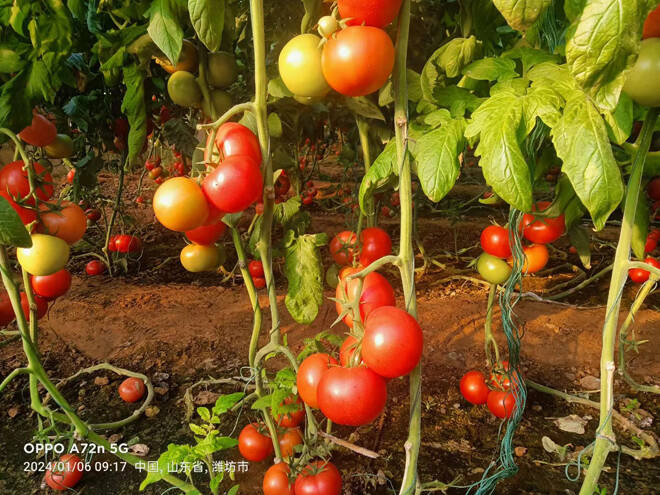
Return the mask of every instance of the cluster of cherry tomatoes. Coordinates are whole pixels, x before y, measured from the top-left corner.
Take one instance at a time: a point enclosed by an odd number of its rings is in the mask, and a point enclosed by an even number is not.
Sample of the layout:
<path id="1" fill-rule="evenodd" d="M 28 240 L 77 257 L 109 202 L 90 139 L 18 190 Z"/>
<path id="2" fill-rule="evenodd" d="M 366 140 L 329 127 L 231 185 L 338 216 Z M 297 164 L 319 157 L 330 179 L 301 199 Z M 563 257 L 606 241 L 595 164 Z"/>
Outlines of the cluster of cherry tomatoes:
<path id="1" fill-rule="evenodd" d="M 391 38 L 383 29 L 395 19 L 401 7 L 402 0 L 382 0 L 375 2 L 365 2 L 357 0 L 338 0 L 337 4 L 341 22 L 332 16 L 322 17 L 318 23 L 320 37 L 313 34 L 302 34 L 290 40 L 281 51 L 279 58 L 279 71 L 283 82 L 299 101 L 306 103 L 322 98 L 332 89 L 343 95 L 354 97 L 367 95 L 376 92 L 386 84 L 394 66 L 395 51 Z"/>
<path id="2" fill-rule="evenodd" d="M 538 217 L 531 213 L 527 213 L 523 217 L 520 227 L 523 237 L 532 244 L 523 246 L 524 260 L 522 271 L 525 274 L 537 273 L 545 267 L 549 260 L 549 252 L 546 245 L 559 239 L 566 231 L 564 214 L 554 217 Z M 480 275 L 488 282 L 494 284 L 503 284 L 508 280 L 512 270 L 511 266 L 513 262 L 510 244 L 510 233 L 508 228 L 495 225 L 487 226 L 482 232 L 480 240 L 483 253 L 477 260 L 476 267 Z M 539 202 L 534 206 L 534 211 L 544 211 L 550 206 L 550 202 Z"/>
<path id="3" fill-rule="evenodd" d="M 168 179 L 157 189 L 153 199 L 153 207 L 157 220 L 168 229 L 185 233 L 186 238 L 192 243 L 183 248 L 180 255 L 181 262 L 185 269 L 192 272 L 215 271 L 225 260 L 224 250 L 216 245 L 227 229 L 221 218 L 226 214 L 241 212 L 256 202 L 262 196 L 263 180 L 260 168 L 262 158 L 258 138 L 246 127 L 237 123 L 229 122 L 219 127 L 213 142 L 213 133 L 209 136 L 205 158 L 206 166 L 211 169 L 201 183 L 189 177 L 176 177 Z"/>
<path id="4" fill-rule="evenodd" d="M 473 370 L 466 373 L 460 380 L 460 392 L 467 401 L 475 405 L 481 405 L 486 404 L 490 412 L 495 416 L 499 418 L 510 418 L 516 409 L 516 391 L 520 383 L 514 378 L 512 383 L 513 374 L 509 370 L 509 365 L 507 361 L 503 361 L 496 371 L 492 372 L 488 381 L 482 372 L 477 370 Z"/>
<path id="5" fill-rule="evenodd" d="M 172 153 L 174 157 L 174 161 L 171 163 L 167 175 L 162 165 L 162 159 L 160 155 L 156 155 L 148 159 L 145 163 L 145 167 L 148 172 L 150 177 L 159 185 L 164 182 L 166 175 L 173 177 L 182 177 L 186 175 L 188 171 L 184 158 L 180 152 L 174 150 Z"/>

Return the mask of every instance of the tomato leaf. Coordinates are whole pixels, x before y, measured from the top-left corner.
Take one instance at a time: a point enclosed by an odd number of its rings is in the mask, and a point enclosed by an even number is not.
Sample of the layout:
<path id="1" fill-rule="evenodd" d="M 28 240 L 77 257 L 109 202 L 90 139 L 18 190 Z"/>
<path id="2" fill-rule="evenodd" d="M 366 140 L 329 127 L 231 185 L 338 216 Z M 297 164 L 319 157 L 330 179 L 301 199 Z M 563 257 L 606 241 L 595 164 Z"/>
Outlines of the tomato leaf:
<path id="1" fill-rule="evenodd" d="M 576 224 L 568 230 L 568 235 L 571 243 L 576 249 L 582 265 L 587 269 L 591 269 L 591 258 L 590 239 L 587 230 L 581 226 Z"/>
<path id="2" fill-rule="evenodd" d="M 346 97 L 344 100 L 348 108 L 356 114 L 366 118 L 384 121 L 386 120 L 382 112 L 378 106 L 366 97 Z"/>
<path id="3" fill-rule="evenodd" d="M 569 21 L 573 21 L 579 17 L 583 10 L 588 0 L 564 0 L 564 11 Z"/>
<path id="4" fill-rule="evenodd" d="M 421 84 L 421 75 L 413 70 L 411 69 L 407 69 L 407 77 L 408 101 L 417 102 L 423 98 L 423 94 Z M 378 97 L 378 105 L 384 107 L 394 102 L 393 84 L 391 79 L 380 89 Z"/>
<path id="5" fill-rule="evenodd" d="M 648 234 L 651 211 L 650 213 L 649 203 L 645 191 L 641 188 L 639 195 L 634 219 L 631 242 L 632 250 L 635 256 L 639 259 L 645 259 L 646 255 L 645 250 L 646 242 Z"/>
<path id="6" fill-rule="evenodd" d="M 282 136 L 282 123 L 280 118 L 277 113 L 271 112 L 273 113 L 268 114 L 267 120 L 269 132 L 270 136 L 274 138 L 278 138 Z"/>
<path id="7" fill-rule="evenodd" d="M 154 0 L 147 13 L 149 18 L 148 32 L 154 42 L 173 64 L 177 63 L 181 52 L 183 40 L 183 30 L 179 21 L 182 11 L 186 10 L 181 0 Z"/>
<path id="8" fill-rule="evenodd" d="M 465 146 L 464 132 L 466 124 L 462 118 L 450 121 L 438 128 L 422 136 L 417 142 L 415 149 L 415 158 L 417 162 L 417 172 L 423 191 L 431 201 L 437 202 L 444 198 L 453 187 L 460 173 L 460 162 L 459 157 Z"/>
<path id="9" fill-rule="evenodd" d="M 558 156 L 563 162 L 562 170 L 569 178 L 578 196 L 591 215 L 597 230 L 601 230 L 612 212 L 619 204 L 623 198 L 624 188 L 620 170 L 616 162 L 608 139 L 606 126 L 596 107 L 582 95 L 578 93 L 575 97 L 569 100 L 559 121 L 552 131 L 552 137 Z"/>
<path id="10" fill-rule="evenodd" d="M 364 214 L 370 214 L 366 208 L 368 201 L 378 189 L 382 188 L 393 182 L 398 175 L 398 168 L 395 164 L 397 155 L 396 142 L 392 139 L 385 147 L 383 151 L 375 160 L 363 178 L 360 186 L 359 195 L 359 204 Z"/>
<path id="11" fill-rule="evenodd" d="M 321 17 L 322 0 L 302 0 L 305 9 L 305 13 L 301 22 L 301 33 L 305 33 L 309 31 L 316 21 Z"/>
<path id="12" fill-rule="evenodd" d="M 20 71 L 25 66 L 25 62 L 19 54 L 18 52 L 13 49 L 6 43 L 2 43 L 0 46 L 0 73 L 11 73 Z"/>
<path id="13" fill-rule="evenodd" d="M 532 207 L 532 195 L 531 172 L 521 149 L 523 122 L 523 99 L 511 92 L 502 92 L 490 98 L 475 111 L 465 133 L 466 138 L 471 142 L 475 142 L 478 136 L 479 143 L 474 155 L 482 157 L 480 162 L 487 184 L 491 186 L 496 194 L 509 204 L 522 211 L 530 211 Z"/>
<path id="14" fill-rule="evenodd" d="M 211 413 L 215 416 L 219 416 L 227 412 L 235 405 L 246 396 L 243 392 L 237 392 L 231 394 L 221 395 L 216 401 Z"/>
<path id="15" fill-rule="evenodd" d="M 168 475 L 172 465 L 179 464 L 183 462 L 193 462 L 198 459 L 193 450 L 193 447 L 189 445 L 183 445 L 169 444 L 167 450 L 160 455 L 157 461 L 157 469 L 148 471 L 146 477 L 142 482 L 140 486 L 140 491 L 142 491 L 148 486 L 161 480 Z"/>
<path id="16" fill-rule="evenodd" d="M 4 198 L 0 196 L 0 244 L 4 246 L 11 246 L 24 248 L 28 248 L 32 246 L 32 241 L 29 233 L 23 224 L 17 212 L 12 207 L 8 201 Z"/>
<path id="17" fill-rule="evenodd" d="M 209 51 L 213 52 L 218 51 L 221 45 L 224 26 L 226 0 L 188 0 L 188 9 L 191 22 L 199 38 Z"/>
<path id="18" fill-rule="evenodd" d="M 285 300 L 286 307 L 296 322 L 303 324 L 311 324 L 317 316 L 319 307 L 323 304 L 323 272 L 320 254 L 318 247 L 327 243 L 327 235 L 323 234 L 315 235 L 299 235 L 286 247 L 285 273 L 288 283 L 288 290 Z"/>
<path id="19" fill-rule="evenodd" d="M 542 63 L 551 62 L 555 63 L 559 61 L 560 57 L 542 50 L 537 49 L 526 46 L 519 46 L 504 53 L 502 56 L 514 59 L 520 59 L 523 65 L 523 73 L 527 73 L 531 68 Z"/>
<path id="20" fill-rule="evenodd" d="M 553 0 L 493 0 L 493 2 L 511 27 L 519 31 L 525 31 L 534 24 L 539 17 L 551 4 Z"/>
<path id="21" fill-rule="evenodd" d="M 294 97 L 293 93 L 290 92 L 280 77 L 273 79 L 269 80 L 268 85 L 268 94 L 275 98 Z"/>
<path id="22" fill-rule="evenodd" d="M 472 63 L 463 69 L 463 74 L 466 76 L 476 80 L 497 81 L 504 81 L 519 76 L 515 69 L 515 63 L 512 59 L 506 58 L 495 58 L 491 57 L 478 60 Z"/>
<path id="23" fill-rule="evenodd" d="M 234 485 L 227 493 L 227 495 L 238 495 L 240 485 Z"/>
<path id="24" fill-rule="evenodd" d="M 590 94 L 601 108 L 611 110 L 615 108 L 625 80 L 625 71 L 634 64 L 639 50 L 642 25 L 649 11 L 647 0 L 592 0 L 587 3 L 569 32 L 566 48 L 566 57 L 571 74 L 586 92 Z"/>
<path id="25" fill-rule="evenodd" d="M 135 159 L 141 152 L 146 138 L 147 127 L 146 122 L 146 109 L 144 84 L 146 77 L 144 70 L 136 65 L 131 65 L 123 68 L 123 77 L 126 88 L 126 92 L 123 99 L 121 110 L 127 116 L 130 128 L 128 138 L 128 155 L 131 160 Z"/>
<path id="26" fill-rule="evenodd" d="M 631 134 L 633 125 L 633 112 L 634 106 L 631 98 L 623 92 L 614 111 L 604 110 L 603 115 L 607 128 L 609 138 L 613 143 L 620 145 L 624 143 Z"/>

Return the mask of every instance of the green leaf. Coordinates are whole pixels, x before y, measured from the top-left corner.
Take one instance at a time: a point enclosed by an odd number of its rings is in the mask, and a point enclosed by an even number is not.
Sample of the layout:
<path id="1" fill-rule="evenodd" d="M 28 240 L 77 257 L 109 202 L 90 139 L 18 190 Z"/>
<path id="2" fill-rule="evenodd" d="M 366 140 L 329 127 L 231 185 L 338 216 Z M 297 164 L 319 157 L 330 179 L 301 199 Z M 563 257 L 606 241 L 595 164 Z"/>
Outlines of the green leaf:
<path id="1" fill-rule="evenodd" d="M 42 60 L 36 60 L 27 67 L 28 71 L 28 77 L 26 87 L 24 88 L 29 98 L 30 98 L 34 101 L 53 101 L 56 94 L 56 89 L 53 85 L 52 75 Z"/>
<path id="2" fill-rule="evenodd" d="M 642 25 L 646 16 L 646 0 L 592 0 L 587 2 L 567 41 L 566 48 L 566 58 L 571 73 L 576 80 L 595 100 L 599 107 L 611 110 L 615 108 L 625 80 L 625 71 L 634 64 L 639 50 Z"/>
<path id="3" fill-rule="evenodd" d="M 567 100 L 573 97 L 577 91 L 582 91 L 570 74 L 566 65 L 559 66 L 553 63 L 542 63 L 529 70 L 527 76 L 532 82 L 532 88 L 545 87 L 553 90 L 559 93 L 563 98 Z"/>
<path id="4" fill-rule="evenodd" d="M 603 119 L 593 104 L 582 96 L 578 95 L 567 102 L 564 112 L 556 126 L 552 130 L 552 137 L 558 156 L 563 162 L 562 170 L 569 178 L 578 196 L 591 215 L 597 230 L 601 230 L 612 212 L 620 203 L 624 192 L 624 188 L 619 168 L 614 158 Z"/>
<path id="5" fill-rule="evenodd" d="M 288 225 L 300 210 L 301 200 L 299 196 L 293 196 L 286 201 L 275 204 L 274 211 L 274 217 L 275 221 L 284 226 Z"/>
<path id="6" fill-rule="evenodd" d="M 464 119 L 450 121 L 438 128 L 422 136 L 417 142 L 415 149 L 415 158 L 417 162 L 417 172 L 423 191 L 431 201 L 437 202 L 444 198 L 453 187 L 460 173 L 460 164 L 459 157 L 465 146 L 464 131 L 466 125 Z"/>
<path id="7" fill-rule="evenodd" d="M 493 0 L 493 2 L 511 27 L 519 31 L 525 31 L 534 24 L 539 17 L 551 4 L 553 0 Z"/>
<path id="8" fill-rule="evenodd" d="M 225 12 L 226 0 L 188 0 L 188 9 L 192 25 L 199 38 L 211 53 L 219 50 L 221 45 L 224 26 Z"/>
<path id="9" fill-rule="evenodd" d="M 293 93 L 290 92 L 280 77 L 273 79 L 269 80 L 268 85 L 268 94 L 275 98 L 294 97 Z"/>
<path id="10" fill-rule="evenodd" d="M 579 17 L 583 10 L 588 0 L 564 0 L 564 11 L 569 21 L 574 21 Z"/>
<path id="11" fill-rule="evenodd" d="M 586 229 L 581 226 L 576 224 L 568 230 L 568 235 L 571 243 L 577 250 L 582 265 L 587 269 L 591 269 L 591 252 L 589 235 Z"/>
<path id="12" fill-rule="evenodd" d="M 141 153 L 146 137 L 147 131 L 146 118 L 147 120 L 144 84 L 146 78 L 146 74 L 143 69 L 136 65 L 131 65 L 123 68 L 123 77 L 126 88 L 126 92 L 123 99 L 121 110 L 127 116 L 130 128 L 128 139 L 128 155 L 131 160 L 135 159 Z"/>
<path id="13" fill-rule="evenodd" d="M 251 408 L 253 410 L 266 410 L 270 408 L 272 403 L 272 394 L 268 394 L 261 397 L 252 403 Z"/>
<path id="14" fill-rule="evenodd" d="M 17 133 L 19 132 L 31 123 L 33 103 L 25 89 L 27 82 L 27 75 L 26 70 L 23 70 L 3 85 L 0 97 L 0 127 L 7 127 Z"/>
<path id="15" fill-rule="evenodd" d="M 502 57 L 508 57 L 514 59 L 520 59 L 523 65 L 523 73 L 527 73 L 531 68 L 542 63 L 550 62 L 555 63 L 559 61 L 560 57 L 542 50 L 537 49 L 525 46 L 519 46 L 504 53 Z"/>
<path id="16" fill-rule="evenodd" d="M 428 114 L 424 115 L 421 119 L 423 123 L 433 128 L 435 128 L 445 124 L 452 120 L 452 114 L 448 110 L 444 108 L 439 109 L 435 110 Z"/>
<path id="17" fill-rule="evenodd" d="M 323 269 L 318 247 L 327 242 L 327 237 L 324 233 L 316 235 L 301 235 L 295 238 L 291 244 L 286 247 L 285 272 L 288 283 L 288 290 L 285 300 L 286 307 L 296 322 L 303 324 L 311 324 L 317 316 L 319 307 L 323 304 Z"/>
<path id="18" fill-rule="evenodd" d="M 0 44 L 0 73 L 11 73 L 20 71 L 25 66 L 25 62 L 19 54 L 18 52 L 11 48 L 6 44 Z"/>
<path id="19" fill-rule="evenodd" d="M 245 397 L 245 394 L 241 392 L 237 392 L 235 393 L 221 396 L 217 399 L 215 404 L 212 410 L 213 415 L 218 416 L 224 414 L 230 410 L 236 404 Z"/>
<path id="20" fill-rule="evenodd" d="M 177 4 L 177 0 L 154 0 L 148 11 L 149 21 L 148 32 L 154 42 L 173 64 L 177 64 L 181 50 L 183 39 L 183 30 L 178 17 L 178 13 L 181 7 Z"/>
<path id="21" fill-rule="evenodd" d="M 378 106 L 366 97 L 362 96 L 363 97 L 346 97 L 345 102 L 347 107 L 356 114 L 366 118 L 385 121 L 385 117 Z"/>
<path id="22" fill-rule="evenodd" d="M 641 259 L 645 259 L 646 255 L 645 250 L 646 242 L 648 234 L 650 216 L 651 214 L 648 201 L 644 190 L 640 190 L 637 206 L 634 219 L 631 243 L 632 243 L 632 250 L 636 258 Z"/>
<path id="23" fill-rule="evenodd" d="M 526 135 L 529 135 L 536 125 L 536 119 L 539 118 L 550 128 L 554 127 L 558 121 L 561 115 L 561 108 L 564 102 L 560 95 L 550 88 L 541 87 L 539 88 L 532 88 L 523 98 L 523 115 L 526 126 Z"/>
<path id="24" fill-rule="evenodd" d="M 423 94 L 421 84 L 421 75 L 411 69 L 407 69 L 408 101 L 417 102 L 423 98 Z M 394 102 L 393 85 L 391 78 L 379 92 L 378 106 L 384 107 Z"/>
<path id="25" fill-rule="evenodd" d="M 211 472 L 211 478 L 209 484 L 210 490 L 211 488 L 212 493 L 218 493 L 218 489 L 224 478 L 224 472 L 220 472 L 214 476 Z"/>
<path id="26" fill-rule="evenodd" d="M 189 423 L 189 427 L 194 434 L 202 437 L 206 436 L 207 432 L 201 427 L 193 423 Z"/>
<path id="27" fill-rule="evenodd" d="M 235 485 L 228 491 L 227 495 L 238 495 L 240 487 L 240 485 Z"/>
<path id="28" fill-rule="evenodd" d="M 440 106 L 450 110 L 452 117 L 456 118 L 465 116 L 466 111 L 473 112 L 479 107 L 483 100 L 479 98 L 466 89 L 455 86 L 438 89 L 435 93 L 436 97 L 435 103 Z"/>
<path id="29" fill-rule="evenodd" d="M 455 38 L 446 43 L 433 53 L 425 65 L 425 69 L 430 64 L 434 65 L 445 73 L 448 78 L 455 78 L 461 75 L 463 68 L 472 62 L 478 54 L 480 50 L 480 43 L 474 35 L 467 38 Z"/>
<path id="30" fill-rule="evenodd" d="M 273 112 L 269 114 L 268 113 L 267 122 L 270 136 L 274 138 L 278 138 L 282 136 L 282 123 L 278 114 Z"/>
<path id="31" fill-rule="evenodd" d="M 618 103 L 613 112 L 606 110 L 602 113 L 607 127 L 608 135 L 611 141 L 619 145 L 623 144 L 631 134 L 634 120 L 633 115 L 634 106 L 631 98 L 627 94 L 622 93 Z"/>
<path id="32" fill-rule="evenodd" d="M 157 470 L 149 470 L 146 477 L 140 485 L 140 491 L 142 491 L 148 486 L 161 480 L 169 474 L 167 467 L 176 464 L 180 464 L 184 462 L 188 462 L 192 463 L 198 459 L 190 445 L 183 445 L 169 444 L 167 451 L 161 454 L 157 462 L 158 465 Z"/>
<path id="33" fill-rule="evenodd" d="M 32 242 L 31 237 L 21 220 L 18 214 L 11 205 L 5 198 L 0 197 L 0 245 L 27 248 L 32 247 Z"/>
<path id="34" fill-rule="evenodd" d="M 503 81 L 517 77 L 519 76 L 515 69 L 515 62 L 509 58 L 483 58 L 472 63 L 463 69 L 463 74 L 466 76 L 476 80 L 497 81 Z"/>
<path id="35" fill-rule="evenodd" d="M 377 190 L 393 182 L 398 175 L 398 168 L 396 165 L 397 153 L 396 142 L 392 139 L 385 147 L 383 151 L 375 160 L 363 178 L 360 186 L 359 195 L 359 202 L 363 213 L 368 214 L 366 207 L 369 200 Z"/>
<path id="36" fill-rule="evenodd" d="M 206 422 L 210 422 L 211 416 L 209 409 L 205 407 L 199 407 L 198 409 L 197 407 L 197 412 L 201 419 Z"/>
<path id="37" fill-rule="evenodd" d="M 474 112 L 472 120 L 466 130 L 465 136 L 471 143 L 479 136 L 479 142 L 475 155 L 481 157 L 480 163 L 487 184 L 491 186 L 496 194 L 509 204 L 522 211 L 530 211 L 532 207 L 532 189 L 530 169 L 524 158 L 521 148 L 523 122 L 523 100 L 513 93 L 504 92 L 491 97 Z"/>
<path id="38" fill-rule="evenodd" d="M 321 16 L 322 0 L 302 0 L 305 9 L 305 13 L 301 22 L 301 33 L 305 33 L 308 32 Z"/>

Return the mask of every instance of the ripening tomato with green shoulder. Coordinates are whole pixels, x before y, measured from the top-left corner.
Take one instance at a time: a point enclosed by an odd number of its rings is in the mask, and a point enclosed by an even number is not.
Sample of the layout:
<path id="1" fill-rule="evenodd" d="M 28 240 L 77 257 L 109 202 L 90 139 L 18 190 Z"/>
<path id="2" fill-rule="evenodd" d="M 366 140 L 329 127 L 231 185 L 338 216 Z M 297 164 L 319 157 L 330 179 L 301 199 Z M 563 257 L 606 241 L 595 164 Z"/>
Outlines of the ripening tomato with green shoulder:
<path id="1" fill-rule="evenodd" d="M 170 230 L 184 232 L 192 230 L 204 224 L 209 214 L 209 209 L 207 201 L 201 188 L 194 180 L 184 177 L 176 177 L 166 181 L 157 189 L 153 199 L 153 207 L 156 217 L 161 224 Z"/>
<path id="2" fill-rule="evenodd" d="M 196 273 L 207 271 L 215 271 L 224 263 L 226 256 L 223 249 L 214 245 L 204 245 L 190 244 L 183 248 L 180 254 L 180 260 L 183 267 L 189 272 Z"/>
<path id="3" fill-rule="evenodd" d="M 330 37 L 324 45 L 322 53 L 322 63 L 323 75 L 330 86 L 339 93 L 346 96 L 364 96 L 379 90 L 387 83 L 393 69 L 395 52 L 392 41 L 387 33 L 381 29 L 368 26 L 349 26 Z"/>
<path id="4" fill-rule="evenodd" d="M 638 58 L 635 64 L 628 72 L 623 90 L 636 102 L 641 105 L 649 107 L 656 107 L 660 106 L 660 91 L 657 90 L 660 85 L 660 38 L 650 38 L 642 41 Z"/>
<path id="5" fill-rule="evenodd" d="M 43 276 L 52 274 L 64 268 L 69 259 L 70 249 L 68 244 L 63 240 L 57 237 L 41 234 L 32 234 L 32 246 L 28 248 L 17 248 L 17 258 L 21 266 L 30 274 Z"/>
<path id="6" fill-rule="evenodd" d="M 339 13 L 342 19 L 346 20 L 348 25 L 360 25 L 373 26 L 378 28 L 382 28 L 390 24 L 397 16 L 400 10 L 402 4 L 402 0 L 338 0 L 337 5 Z"/>
<path id="7" fill-rule="evenodd" d="M 70 158 L 74 153 L 74 143 L 70 136 L 63 134 L 57 134 L 55 140 L 50 144 L 45 147 L 45 151 L 48 157 L 57 159 Z"/>
<path id="8" fill-rule="evenodd" d="M 301 34 L 291 39 L 280 52 L 278 64 L 280 76 L 285 85 L 294 95 L 312 98 L 323 97 L 330 91 L 330 87 L 324 77 L 321 62 L 322 55 L 321 38 L 313 34 Z"/>
<path id="9" fill-rule="evenodd" d="M 57 131 L 54 124 L 44 116 L 38 113 L 35 108 L 33 111 L 33 116 L 31 124 L 18 133 L 18 137 L 27 143 L 39 147 L 44 147 L 49 145 L 56 139 Z"/>

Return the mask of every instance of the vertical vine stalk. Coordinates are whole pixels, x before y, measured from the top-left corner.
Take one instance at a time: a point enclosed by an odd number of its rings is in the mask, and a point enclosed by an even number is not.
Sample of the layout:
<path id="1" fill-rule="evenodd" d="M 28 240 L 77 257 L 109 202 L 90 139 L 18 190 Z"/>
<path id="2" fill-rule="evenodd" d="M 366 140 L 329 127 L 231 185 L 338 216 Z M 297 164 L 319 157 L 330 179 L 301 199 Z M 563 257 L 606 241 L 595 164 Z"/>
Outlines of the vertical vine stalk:
<path id="1" fill-rule="evenodd" d="M 117 215 L 121 206 L 123 192 L 125 173 L 125 169 L 129 164 L 129 159 L 127 154 L 126 156 L 122 156 L 122 160 L 120 161 L 120 165 L 118 181 L 118 189 L 109 222 L 108 221 L 104 246 L 102 249 L 110 276 L 113 276 L 113 269 L 109 252 L 109 245 Z"/>
<path id="2" fill-rule="evenodd" d="M 627 190 L 622 224 L 614 262 L 608 298 L 605 323 L 602 334 L 601 362 L 600 419 L 592 458 L 580 491 L 580 495 L 592 495 L 597 487 L 598 481 L 609 452 L 617 448 L 612 422 L 615 361 L 614 355 L 621 302 L 621 295 L 628 276 L 628 266 L 630 261 L 632 233 L 642 180 L 646 156 L 650 148 L 652 136 L 658 116 L 658 109 L 654 108 L 649 110 L 640 134 L 640 143 L 633 162 Z"/>
<path id="3" fill-rule="evenodd" d="M 493 310 L 494 308 L 495 296 L 497 292 L 497 284 L 491 284 L 487 305 L 486 318 L 484 326 L 485 342 L 484 341 L 485 349 L 485 353 L 487 361 L 487 365 L 489 369 L 495 364 L 499 364 L 500 361 L 498 344 L 494 337 L 492 329 Z"/>
<path id="4" fill-rule="evenodd" d="M 371 151 L 369 139 L 369 122 L 363 117 L 356 114 L 355 117 L 361 145 L 362 151 L 365 174 L 368 172 L 371 166 Z M 367 227 L 374 227 L 376 224 L 376 220 L 375 201 L 373 197 L 369 197 L 366 207 L 368 211 L 367 218 Z"/>
<path id="5" fill-rule="evenodd" d="M 417 307 L 414 274 L 413 221 L 412 172 L 407 146 L 408 142 L 408 114 L 407 59 L 411 5 L 410 0 L 404 0 L 400 11 L 396 49 L 396 56 L 393 74 L 393 83 L 395 106 L 394 120 L 395 124 L 395 136 L 397 148 L 397 162 L 400 166 L 399 175 L 399 188 L 401 211 L 399 266 L 403 287 L 406 309 L 413 317 L 417 318 Z M 409 495 L 421 492 L 421 485 L 418 480 L 417 465 L 421 441 L 421 362 L 409 376 L 410 388 L 410 413 L 409 432 L 405 445 L 406 461 L 400 495 Z"/>

